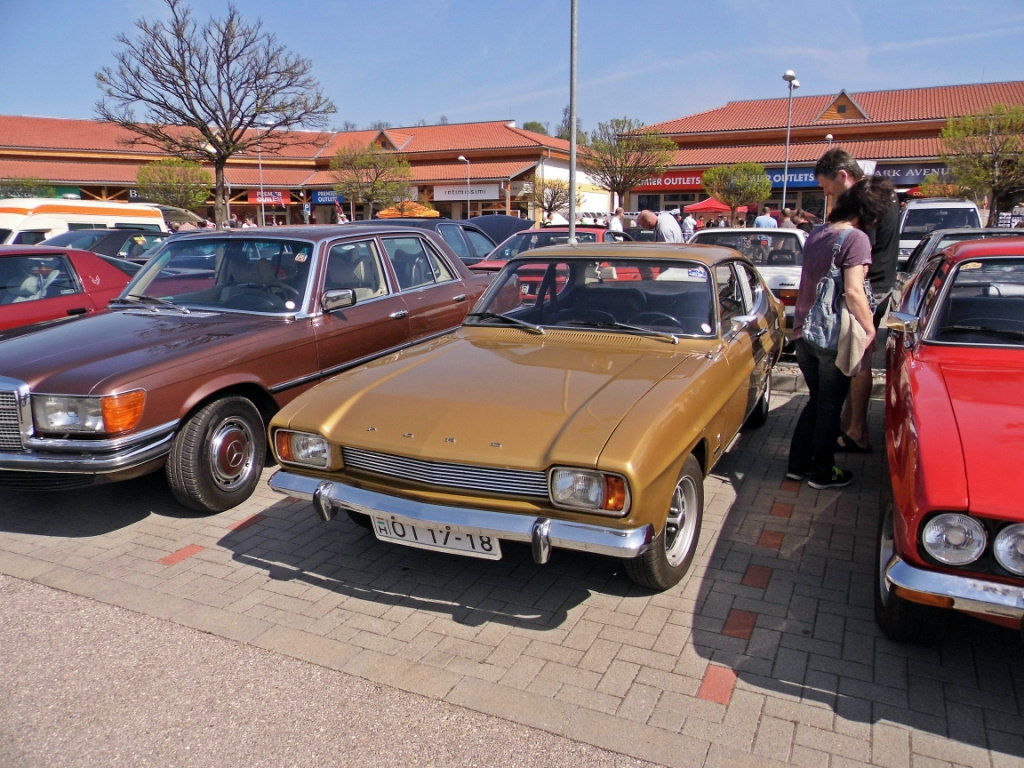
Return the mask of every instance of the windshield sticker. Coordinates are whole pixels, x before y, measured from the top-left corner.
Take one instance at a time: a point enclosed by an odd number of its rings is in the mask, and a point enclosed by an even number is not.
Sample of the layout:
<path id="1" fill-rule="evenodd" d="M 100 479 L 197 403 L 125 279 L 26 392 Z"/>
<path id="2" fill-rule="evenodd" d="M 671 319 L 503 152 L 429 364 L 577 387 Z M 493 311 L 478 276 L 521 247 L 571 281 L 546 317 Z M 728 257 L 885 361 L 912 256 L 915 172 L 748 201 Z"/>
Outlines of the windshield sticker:
<path id="1" fill-rule="evenodd" d="M 702 278 L 706 277 L 706 273 L 704 268 L 692 268 L 688 270 L 688 276 L 695 278 Z"/>
<path id="2" fill-rule="evenodd" d="M 307 253 L 303 251 L 295 255 L 294 261 L 297 263 L 304 263 L 308 257 Z"/>

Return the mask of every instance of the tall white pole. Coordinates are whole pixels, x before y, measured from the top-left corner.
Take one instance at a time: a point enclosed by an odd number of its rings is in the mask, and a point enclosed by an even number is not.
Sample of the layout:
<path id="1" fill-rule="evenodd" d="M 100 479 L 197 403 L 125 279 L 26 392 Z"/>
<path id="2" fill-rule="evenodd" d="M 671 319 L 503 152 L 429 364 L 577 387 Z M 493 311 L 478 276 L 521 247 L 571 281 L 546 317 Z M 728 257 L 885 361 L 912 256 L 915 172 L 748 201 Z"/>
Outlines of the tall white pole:
<path id="1" fill-rule="evenodd" d="M 571 44 L 570 67 L 570 154 L 569 177 L 569 244 L 576 244 L 575 230 L 576 212 L 576 180 L 577 134 L 576 90 L 577 72 L 577 38 L 578 0 L 571 0 Z"/>
<path id="2" fill-rule="evenodd" d="M 465 217 L 466 219 L 470 218 L 470 204 L 471 186 L 470 181 L 471 163 L 464 155 L 459 155 L 458 160 L 467 163 L 467 179 L 466 183 L 467 191 L 466 214 Z"/>
<path id="3" fill-rule="evenodd" d="M 789 90 L 787 126 L 786 135 L 784 172 L 783 183 L 782 208 L 786 208 L 787 198 L 788 172 L 790 145 L 790 136 L 792 120 L 792 108 L 793 90 L 799 87 L 799 83 L 793 70 L 788 70 L 783 74 L 783 79 L 787 81 Z"/>

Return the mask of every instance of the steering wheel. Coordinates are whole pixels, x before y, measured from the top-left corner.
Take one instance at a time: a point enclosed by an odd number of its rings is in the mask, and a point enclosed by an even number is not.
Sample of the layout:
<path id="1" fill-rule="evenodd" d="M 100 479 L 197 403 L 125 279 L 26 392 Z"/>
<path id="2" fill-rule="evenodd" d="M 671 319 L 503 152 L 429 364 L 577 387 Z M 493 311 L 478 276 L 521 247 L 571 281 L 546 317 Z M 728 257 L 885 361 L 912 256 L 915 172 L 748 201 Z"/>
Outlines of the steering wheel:
<path id="1" fill-rule="evenodd" d="M 265 285 L 267 290 L 278 295 L 283 299 L 286 299 L 290 296 L 296 298 L 300 298 L 302 294 L 298 289 L 288 283 L 280 282 L 272 282 Z"/>
<path id="2" fill-rule="evenodd" d="M 657 321 L 668 321 L 669 324 L 679 328 L 683 327 L 681 322 L 673 316 L 663 312 L 655 311 L 646 311 L 630 317 L 627 323 L 633 325 L 665 325 L 666 323 Z"/>

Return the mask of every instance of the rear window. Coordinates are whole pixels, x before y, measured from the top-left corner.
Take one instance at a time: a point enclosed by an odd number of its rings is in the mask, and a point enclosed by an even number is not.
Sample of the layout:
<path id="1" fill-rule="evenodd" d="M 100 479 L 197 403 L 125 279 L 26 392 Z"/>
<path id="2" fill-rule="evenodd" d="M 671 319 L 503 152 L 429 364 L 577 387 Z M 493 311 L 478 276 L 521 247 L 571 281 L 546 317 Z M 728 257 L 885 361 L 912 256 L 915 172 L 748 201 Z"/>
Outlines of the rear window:
<path id="1" fill-rule="evenodd" d="M 945 208 L 907 209 L 900 233 L 916 237 L 920 237 L 936 229 L 947 229 L 967 227 L 980 227 L 980 220 L 976 210 L 972 208 L 953 207 Z"/>

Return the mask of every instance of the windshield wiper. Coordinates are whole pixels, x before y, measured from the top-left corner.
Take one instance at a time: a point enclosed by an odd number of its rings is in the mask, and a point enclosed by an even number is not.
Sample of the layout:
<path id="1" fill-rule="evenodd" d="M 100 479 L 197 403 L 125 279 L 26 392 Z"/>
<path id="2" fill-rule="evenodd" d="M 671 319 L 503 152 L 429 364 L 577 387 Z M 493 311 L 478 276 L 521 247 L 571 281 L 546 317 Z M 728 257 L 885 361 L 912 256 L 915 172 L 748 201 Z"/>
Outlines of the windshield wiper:
<path id="1" fill-rule="evenodd" d="M 939 333 L 980 333 L 1006 337 L 1016 339 L 1024 339 L 1024 331 L 983 326 L 959 325 L 950 325 L 939 328 Z"/>
<path id="2" fill-rule="evenodd" d="M 564 325 L 583 327 L 611 328 L 629 331 L 643 336 L 647 336 L 675 344 L 679 343 L 679 338 L 670 333 L 618 322 L 596 322 L 578 321 L 569 321 Z"/>
<path id="3" fill-rule="evenodd" d="M 476 318 L 484 320 L 502 320 L 507 321 L 522 327 L 532 333 L 540 335 L 544 335 L 545 331 L 542 327 L 514 317 L 492 312 L 474 312 L 467 314 L 467 318 Z"/>
<path id="4" fill-rule="evenodd" d="M 127 296 L 115 299 L 110 302 L 110 305 L 125 304 L 147 304 L 155 306 L 153 307 L 164 306 L 171 307 L 178 310 L 184 314 L 190 313 L 190 310 L 186 307 L 178 305 L 171 301 L 165 298 L 145 295 L 136 295 L 132 294 Z"/>

